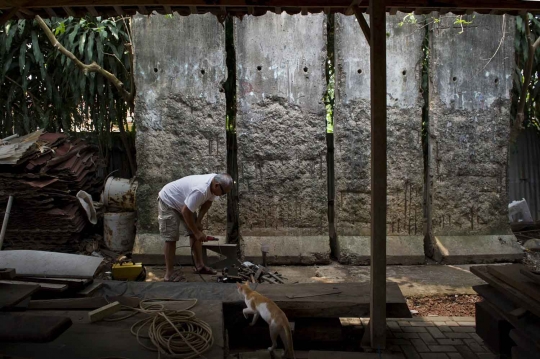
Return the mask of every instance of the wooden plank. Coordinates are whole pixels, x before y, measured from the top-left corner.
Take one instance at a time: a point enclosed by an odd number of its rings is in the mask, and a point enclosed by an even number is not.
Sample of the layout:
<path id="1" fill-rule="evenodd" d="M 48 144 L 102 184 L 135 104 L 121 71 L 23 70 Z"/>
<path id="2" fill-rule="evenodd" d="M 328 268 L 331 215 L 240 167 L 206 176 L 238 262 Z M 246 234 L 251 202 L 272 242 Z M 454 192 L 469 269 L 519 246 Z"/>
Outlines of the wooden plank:
<path id="1" fill-rule="evenodd" d="M 527 277 L 537 283 L 540 284 L 540 275 L 532 272 L 525 267 L 520 270 L 521 274 Z"/>
<path id="2" fill-rule="evenodd" d="M 72 325 L 72 320 L 66 317 L 44 316 L 37 316 L 14 313 L 0 313 L 0 342 L 6 342 L 10 343 L 21 342 L 49 342 L 54 340 Z"/>
<path id="3" fill-rule="evenodd" d="M 34 293 L 39 290 L 39 286 L 35 285 L 24 285 L 10 284 L 0 283 L 0 309 L 14 306 L 25 299 L 29 297 Z"/>
<path id="4" fill-rule="evenodd" d="M 15 277 L 16 276 L 16 272 L 14 268 L 1 268 L 0 271 L 0 279 L 11 279 Z"/>
<path id="5" fill-rule="evenodd" d="M 88 318 L 91 323 L 96 322 L 104 319 L 121 310 L 121 304 L 117 301 L 116 301 L 102 307 L 92 311 L 88 313 Z"/>
<path id="6" fill-rule="evenodd" d="M 515 328 L 524 336 L 534 343 L 540 349 L 540 319 L 532 315 L 526 315 L 518 318 L 509 314 L 509 308 L 515 308 L 515 304 L 507 298 L 500 292 L 491 286 L 486 285 L 484 286 L 477 286 L 473 287 L 486 301 L 491 307 L 495 311 Z"/>
<path id="7" fill-rule="evenodd" d="M 61 309 L 76 310 L 87 309 L 87 310 L 100 308 L 112 302 L 119 302 L 121 305 L 135 308 L 139 306 L 140 300 L 135 297 L 113 296 L 108 298 L 102 297 L 78 298 L 42 300 L 31 300 L 28 306 L 28 310 L 41 310 L 45 309 L 49 310 L 54 309 Z"/>
<path id="8" fill-rule="evenodd" d="M 23 281 L 5 280 L 0 280 L 0 283 L 7 284 L 12 284 L 28 286 L 32 286 L 37 285 L 39 286 L 39 290 L 51 291 L 60 292 L 64 291 L 68 289 L 68 286 L 64 284 L 41 283 L 37 282 Z"/>
<path id="9" fill-rule="evenodd" d="M 147 15 L 149 14 L 149 12 L 145 6 L 138 6 L 138 11 L 140 14 Z"/>
<path id="10" fill-rule="evenodd" d="M 288 316 L 305 318 L 307 317 L 330 318 L 370 316 L 370 283 L 364 283 L 313 283 L 273 285 L 264 283 L 256 286 L 256 291 L 276 302 Z M 396 283 L 387 283 L 386 295 L 387 311 L 394 317 L 410 317 L 411 315 L 401 291 Z M 334 291 L 340 291 L 340 294 L 324 295 Z M 238 302 L 240 306 L 244 306 L 243 302 Z"/>
<path id="11" fill-rule="evenodd" d="M 369 46 L 371 42 L 371 37 L 370 28 L 364 16 L 358 7 L 355 7 L 354 12 L 357 20 L 368 44 Z"/>
<path id="12" fill-rule="evenodd" d="M 363 0 L 353 0 L 349 6 L 345 11 L 345 15 L 349 16 L 355 14 L 355 11 L 358 6 L 362 1 Z"/>
<path id="13" fill-rule="evenodd" d="M 386 215 L 387 193 L 387 155 L 386 150 L 387 146 L 386 123 L 386 84 L 387 80 L 386 71 L 386 0 L 370 0 L 369 7 L 370 11 L 371 41 L 370 61 L 371 75 L 370 81 L 371 87 L 371 223 L 371 277 L 370 283 L 371 287 L 370 310 L 370 337 L 371 347 L 375 349 L 386 348 L 386 306 L 380 304 L 386 301 Z"/>
<path id="14" fill-rule="evenodd" d="M 84 288 L 78 292 L 76 293 L 79 295 L 85 296 L 89 296 L 93 294 L 96 290 L 100 289 L 103 285 L 103 283 L 101 282 L 95 282 Z"/>
<path id="15" fill-rule="evenodd" d="M 470 268 L 471 273 L 472 273 L 484 280 L 506 296 L 515 303 L 534 314 L 538 317 L 540 317 L 540 307 L 538 304 L 538 302 L 523 294 L 518 290 L 507 284 L 502 281 L 488 272 L 486 266 L 475 266 Z"/>
<path id="16" fill-rule="evenodd" d="M 32 282 L 43 283 L 60 284 L 67 285 L 71 288 L 80 288 L 93 282 L 93 280 L 91 279 L 64 278 L 59 278 L 37 277 L 17 277 L 16 279 L 17 281 Z"/>
<path id="17" fill-rule="evenodd" d="M 471 9 L 488 10 L 492 9 L 513 10 L 536 10 L 540 9 L 540 4 L 536 1 L 510 0 L 399 0 L 386 0 L 386 6 L 390 7 L 407 9 L 426 8 L 430 9 L 441 8 Z M 350 6 L 352 0 L 271 0 L 265 1 L 237 0 L 221 0 L 218 5 L 227 6 L 242 7 L 247 5 L 261 7 L 300 7 L 317 8 L 330 7 L 337 11 L 342 11 Z M 79 7 L 88 5 L 90 3 L 96 6 L 133 5 L 148 5 L 152 3 L 147 0 L 97 0 L 93 1 L 83 0 L 40 0 L 31 2 L 26 6 L 37 8 L 68 6 Z M 160 0 L 159 5 L 188 6 L 195 6 L 206 7 L 214 5 L 207 0 Z M 24 6 L 29 3 L 27 0 L 0 0 L 0 8 L 8 8 L 14 6 Z"/>
<path id="18" fill-rule="evenodd" d="M 524 294 L 537 301 L 539 307 L 540 305 L 540 285 L 529 280 L 529 278 L 521 274 L 521 270 L 526 268 L 520 264 L 511 264 L 513 265 L 495 266 L 487 266 L 488 272 L 489 273 Z"/>

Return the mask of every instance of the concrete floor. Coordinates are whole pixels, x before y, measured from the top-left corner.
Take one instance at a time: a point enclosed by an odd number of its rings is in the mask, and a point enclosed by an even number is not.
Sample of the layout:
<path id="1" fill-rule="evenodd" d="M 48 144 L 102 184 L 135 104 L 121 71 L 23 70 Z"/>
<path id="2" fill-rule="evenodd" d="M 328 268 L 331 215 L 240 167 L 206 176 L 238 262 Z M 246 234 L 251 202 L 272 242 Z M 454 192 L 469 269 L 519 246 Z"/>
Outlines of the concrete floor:
<path id="1" fill-rule="evenodd" d="M 408 297 L 437 295 L 470 294 L 476 294 L 471 287 L 475 285 L 486 283 L 469 272 L 470 265 L 420 265 L 416 266 L 387 266 L 387 279 L 398 284 L 404 296 Z M 371 269 L 367 266 L 348 266 L 337 263 L 323 266 L 281 266 L 271 267 L 272 271 L 277 271 L 287 278 L 289 283 L 312 283 L 316 282 L 329 283 L 352 282 L 369 282 Z M 163 281 L 164 266 L 148 266 L 147 271 L 147 281 Z M 192 272 L 192 267 L 183 267 L 182 272 L 189 282 L 201 281 L 200 277 Z M 204 275 L 206 281 L 216 281 L 216 277 Z"/>

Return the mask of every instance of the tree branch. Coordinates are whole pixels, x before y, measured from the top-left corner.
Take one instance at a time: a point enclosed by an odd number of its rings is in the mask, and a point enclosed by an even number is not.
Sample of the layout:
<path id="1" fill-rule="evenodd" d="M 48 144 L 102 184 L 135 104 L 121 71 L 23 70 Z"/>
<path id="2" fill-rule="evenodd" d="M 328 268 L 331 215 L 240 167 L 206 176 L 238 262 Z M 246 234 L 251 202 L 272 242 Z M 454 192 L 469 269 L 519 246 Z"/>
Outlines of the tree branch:
<path id="1" fill-rule="evenodd" d="M 91 72 L 95 72 L 102 75 L 115 86 L 124 100 L 129 104 L 130 108 L 133 108 L 134 93 L 126 91 L 124 85 L 116 76 L 102 68 L 97 63 L 93 62 L 89 65 L 83 63 L 72 53 L 68 50 L 57 40 L 55 36 L 40 16 L 36 14 L 36 20 L 45 33 L 52 45 L 71 60 L 82 70 L 85 75 Z"/>
<path id="2" fill-rule="evenodd" d="M 131 110 L 133 111 L 134 105 L 134 99 L 135 89 L 133 79 L 133 66 L 131 70 L 131 87 L 130 92 L 126 91 L 124 84 L 114 75 L 104 69 L 95 62 L 89 65 L 83 63 L 72 53 L 68 50 L 57 40 L 55 36 L 40 16 L 36 14 L 36 20 L 45 33 L 52 45 L 76 64 L 83 72 L 86 75 L 91 72 L 95 72 L 102 75 L 116 87 L 122 97 L 128 104 Z M 121 139 L 125 148 L 132 175 L 136 174 L 135 162 L 132 157 L 124 126 L 121 119 L 118 123 Z M 130 61 L 133 62 L 132 57 L 132 52 L 130 46 Z"/>

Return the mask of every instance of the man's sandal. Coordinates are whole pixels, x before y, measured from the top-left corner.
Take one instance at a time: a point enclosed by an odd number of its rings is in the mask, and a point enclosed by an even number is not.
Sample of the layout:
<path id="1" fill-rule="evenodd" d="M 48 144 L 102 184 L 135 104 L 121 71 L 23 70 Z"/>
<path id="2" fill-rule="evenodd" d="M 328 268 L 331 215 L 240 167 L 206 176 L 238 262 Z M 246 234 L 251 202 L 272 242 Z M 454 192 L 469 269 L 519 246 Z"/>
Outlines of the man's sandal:
<path id="1" fill-rule="evenodd" d="M 186 279 L 179 271 L 175 271 L 170 277 L 169 279 L 165 279 L 164 277 L 164 282 L 185 282 L 186 280 Z"/>
<path id="2" fill-rule="evenodd" d="M 193 268 L 193 269 L 195 273 L 204 274 L 214 275 L 218 273 L 217 272 L 211 268 L 207 267 L 208 266 L 203 266 L 203 267 L 199 269 Z"/>

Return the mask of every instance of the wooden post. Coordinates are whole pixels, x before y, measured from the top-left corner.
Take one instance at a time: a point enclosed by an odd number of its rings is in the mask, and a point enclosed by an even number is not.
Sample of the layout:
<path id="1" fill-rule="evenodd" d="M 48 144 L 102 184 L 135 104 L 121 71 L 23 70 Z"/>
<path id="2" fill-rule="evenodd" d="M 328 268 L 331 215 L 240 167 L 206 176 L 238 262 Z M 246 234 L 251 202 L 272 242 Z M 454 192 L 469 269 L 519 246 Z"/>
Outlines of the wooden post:
<path id="1" fill-rule="evenodd" d="M 386 17 L 385 0 L 370 0 L 370 24 L 371 30 L 370 53 L 371 83 L 371 279 L 370 318 L 370 335 L 371 347 L 375 349 L 384 349 L 386 342 L 386 223 L 387 181 L 387 144 L 386 121 Z"/>

